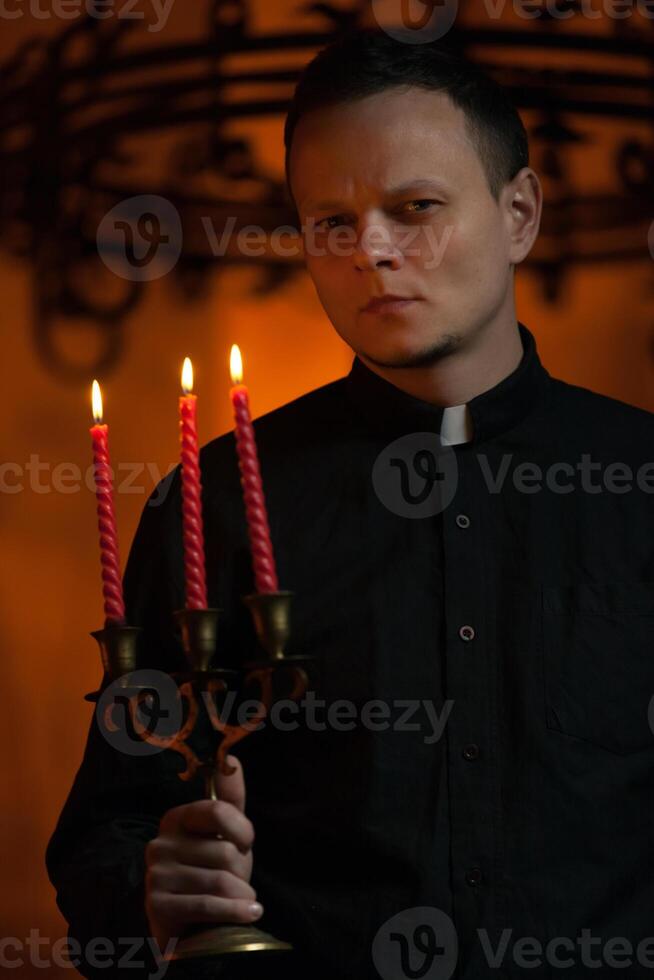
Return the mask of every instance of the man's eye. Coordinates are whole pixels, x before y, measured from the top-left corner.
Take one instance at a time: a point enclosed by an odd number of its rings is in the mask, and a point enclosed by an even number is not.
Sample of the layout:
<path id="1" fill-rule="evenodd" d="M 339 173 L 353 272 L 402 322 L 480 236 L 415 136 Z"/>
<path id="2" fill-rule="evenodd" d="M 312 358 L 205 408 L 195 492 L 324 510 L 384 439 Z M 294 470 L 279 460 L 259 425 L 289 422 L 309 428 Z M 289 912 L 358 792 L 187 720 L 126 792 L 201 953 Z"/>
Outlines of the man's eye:
<path id="1" fill-rule="evenodd" d="M 331 229 L 343 224 L 348 220 L 345 214 L 336 214 L 316 221 L 316 227 L 322 230 Z M 409 202 L 406 207 L 410 209 L 409 213 L 414 214 L 420 214 L 424 213 L 432 206 L 437 206 L 439 202 L 429 199 L 420 199 Z"/>
<path id="2" fill-rule="evenodd" d="M 420 205 L 424 205 L 429 206 L 438 204 L 439 202 L 428 199 L 420 199 L 413 201 L 409 202 L 408 206 Z M 411 211 L 411 213 L 423 213 L 426 208 L 420 208 L 419 210 Z"/>
<path id="3" fill-rule="evenodd" d="M 325 224 L 331 222 L 337 222 L 337 224 L 341 224 L 344 217 L 344 215 L 335 215 L 333 216 L 329 216 L 320 220 L 316 222 L 316 227 L 320 228 L 323 230 L 326 228 L 330 229 L 335 227 L 338 225 L 332 224 Z"/>

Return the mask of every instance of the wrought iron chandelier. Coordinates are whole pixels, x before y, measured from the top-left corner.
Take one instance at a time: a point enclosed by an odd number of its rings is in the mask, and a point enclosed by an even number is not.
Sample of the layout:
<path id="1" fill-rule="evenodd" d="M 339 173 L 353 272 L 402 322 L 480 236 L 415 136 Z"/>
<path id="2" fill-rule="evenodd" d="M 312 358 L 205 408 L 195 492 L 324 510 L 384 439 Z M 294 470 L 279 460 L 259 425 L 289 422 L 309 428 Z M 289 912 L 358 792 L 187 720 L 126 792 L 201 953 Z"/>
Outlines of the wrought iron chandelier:
<path id="1" fill-rule="evenodd" d="M 112 239 L 102 240 L 103 218 L 126 201 L 147 195 L 165 199 L 180 223 L 180 246 L 170 278 L 188 301 L 201 297 L 210 277 L 243 262 L 258 269 L 257 292 L 264 294 L 278 289 L 305 269 L 300 256 L 265 247 L 246 256 L 231 245 L 217 250 L 216 243 L 231 221 L 231 243 L 239 229 L 255 224 L 268 235 L 295 222 L 280 173 L 268 171 L 247 131 L 248 125 L 271 116 L 282 121 L 299 70 L 314 52 L 351 26 L 371 26 L 371 2 L 304 3 L 288 31 L 262 34 L 250 28 L 255 0 L 197 0 L 205 5 L 205 33 L 195 41 L 137 45 L 134 21 L 83 16 L 53 39 L 25 42 L 0 69 L 0 226 L 4 249 L 30 263 L 34 279 L 34 337 L 38 353 L 50 370 L 63 380 L 88 379 L 90 372 L 107 373 L 120 357 L 126 318 L 143 297 L 150 276 L 117 277 L 110 272 Z M 654 19 L 611 20 L 579 28 L 585 0 L 559 0 L 558 10 L 569 10 L 571 17 L 555 18 L 545 0 L 537 23 L 488 19 L 479 0 L 461 0 L 456 20 L 446 41 L 480 64 L 509 89 L 529 129 L 533 165 L 548 183 L 540 238 L 525 265 L 538 276 L 546 302 L 560 303 L 568 274 L 581 264 L 650 261 L 647 234 L 654 216 Z M 621 122 L 602 152 L 610 182 L 607 189 L 593 189 L 571 162 L 598 144 L 598 122 Z M 90 323 L 102 341 L 91 363 L 76 363 L 57 346 L 61 324 Z M 144 240 L 167 241 L 155 207 L 141 226 Z M 302 30 L 303 22 L 324 21 L 324 30 Z"/>

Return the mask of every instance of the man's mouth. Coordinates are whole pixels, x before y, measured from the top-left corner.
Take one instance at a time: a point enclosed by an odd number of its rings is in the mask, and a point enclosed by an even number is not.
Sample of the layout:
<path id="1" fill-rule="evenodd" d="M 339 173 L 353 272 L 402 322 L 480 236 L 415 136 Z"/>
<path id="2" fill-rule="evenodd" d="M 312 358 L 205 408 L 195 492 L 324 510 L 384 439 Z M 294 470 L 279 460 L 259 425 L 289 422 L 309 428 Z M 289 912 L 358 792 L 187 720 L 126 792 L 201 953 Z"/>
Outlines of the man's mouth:
<path id="1" fill-rule="evenodd" d="M 373 314 L 385 313 L 390 314 L 403 312 L 407 309 L 414 303 L 420 300 L 416 297 L 408 297 L 390 294 L 373 298 L 361 309 L 361 312 Z"/>

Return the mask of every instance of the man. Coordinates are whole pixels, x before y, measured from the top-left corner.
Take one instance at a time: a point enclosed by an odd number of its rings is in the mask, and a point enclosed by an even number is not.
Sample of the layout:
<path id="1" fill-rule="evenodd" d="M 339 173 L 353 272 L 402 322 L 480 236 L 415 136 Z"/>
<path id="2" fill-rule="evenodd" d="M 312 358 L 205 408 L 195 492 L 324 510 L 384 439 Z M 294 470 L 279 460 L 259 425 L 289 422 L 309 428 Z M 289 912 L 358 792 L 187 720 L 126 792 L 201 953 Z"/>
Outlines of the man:
<path id="1" fill-rule="evenodd" d="M 354 32 L 319 53 L 300 79 L 286 125 L 287 177 L 303 235 L 307 266 L 331 323 L 356 354 L 350 374 L 256 420 L 256 433 L 281 584 L 295 593 L 289 654 L 311 655 L 310 694 L 288 725 L 268 725 L 239 743 L 237 774 L 219 779 L 219 802 L 201 800 L 202 786 L 181 783 L 172 752 L 137 760 L 113 752 L 92 723 L 85 758 L 48 850 L 48 868 L 73 936 L 154 936 L 163 947 L 190 923 L 253 922 L 295 946 L 277 975 L 350 980 L 404 977 L 608 976 L 619 966 L 637 977 L 654 968 L 654 882 L 646 861 L 654 849 L 654 739 L 647 714 L 654 687 L 654 475 L 652 414 L 550 377 L 539 359 L 532 333 L 515 317 L 513 269 L 528 255 L 538 233 L 543 197 L 520 118 L 499 86 L 437 44 L 405 44 L 373 31 Z M 237 664 L 256 644 L 242 597 L 254 588 L 232 434 L 206 445 L 202 459 L 210 605 L 224 608 L 218 657 Z M 130 622 L 144 627 L 143 666 L 174 671 L 184 663 L 171 615 L 183 602 L 178 473 L 162 506 L 144 510 L 124 577 Z M 274 975 L 254 958 L 248 976 Z"/>

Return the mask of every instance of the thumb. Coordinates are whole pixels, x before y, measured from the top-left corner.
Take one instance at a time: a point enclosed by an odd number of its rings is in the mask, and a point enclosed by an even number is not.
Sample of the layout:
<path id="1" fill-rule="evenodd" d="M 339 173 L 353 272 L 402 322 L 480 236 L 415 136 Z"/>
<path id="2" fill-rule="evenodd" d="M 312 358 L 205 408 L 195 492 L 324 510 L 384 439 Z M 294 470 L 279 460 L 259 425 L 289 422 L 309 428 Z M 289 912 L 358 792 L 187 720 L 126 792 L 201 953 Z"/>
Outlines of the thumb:
<path id="1" fill-rule="evenodd" d="M 219 767 L 215 776 L 214 783 L 218 799 L 231 803 L 244 813 L 246 793 L 243 769 L 239 759 L 232 755 L 228 755 L 225 760 L 228 767 L 236 770 L 229 775 L 225 775 Z"/>

